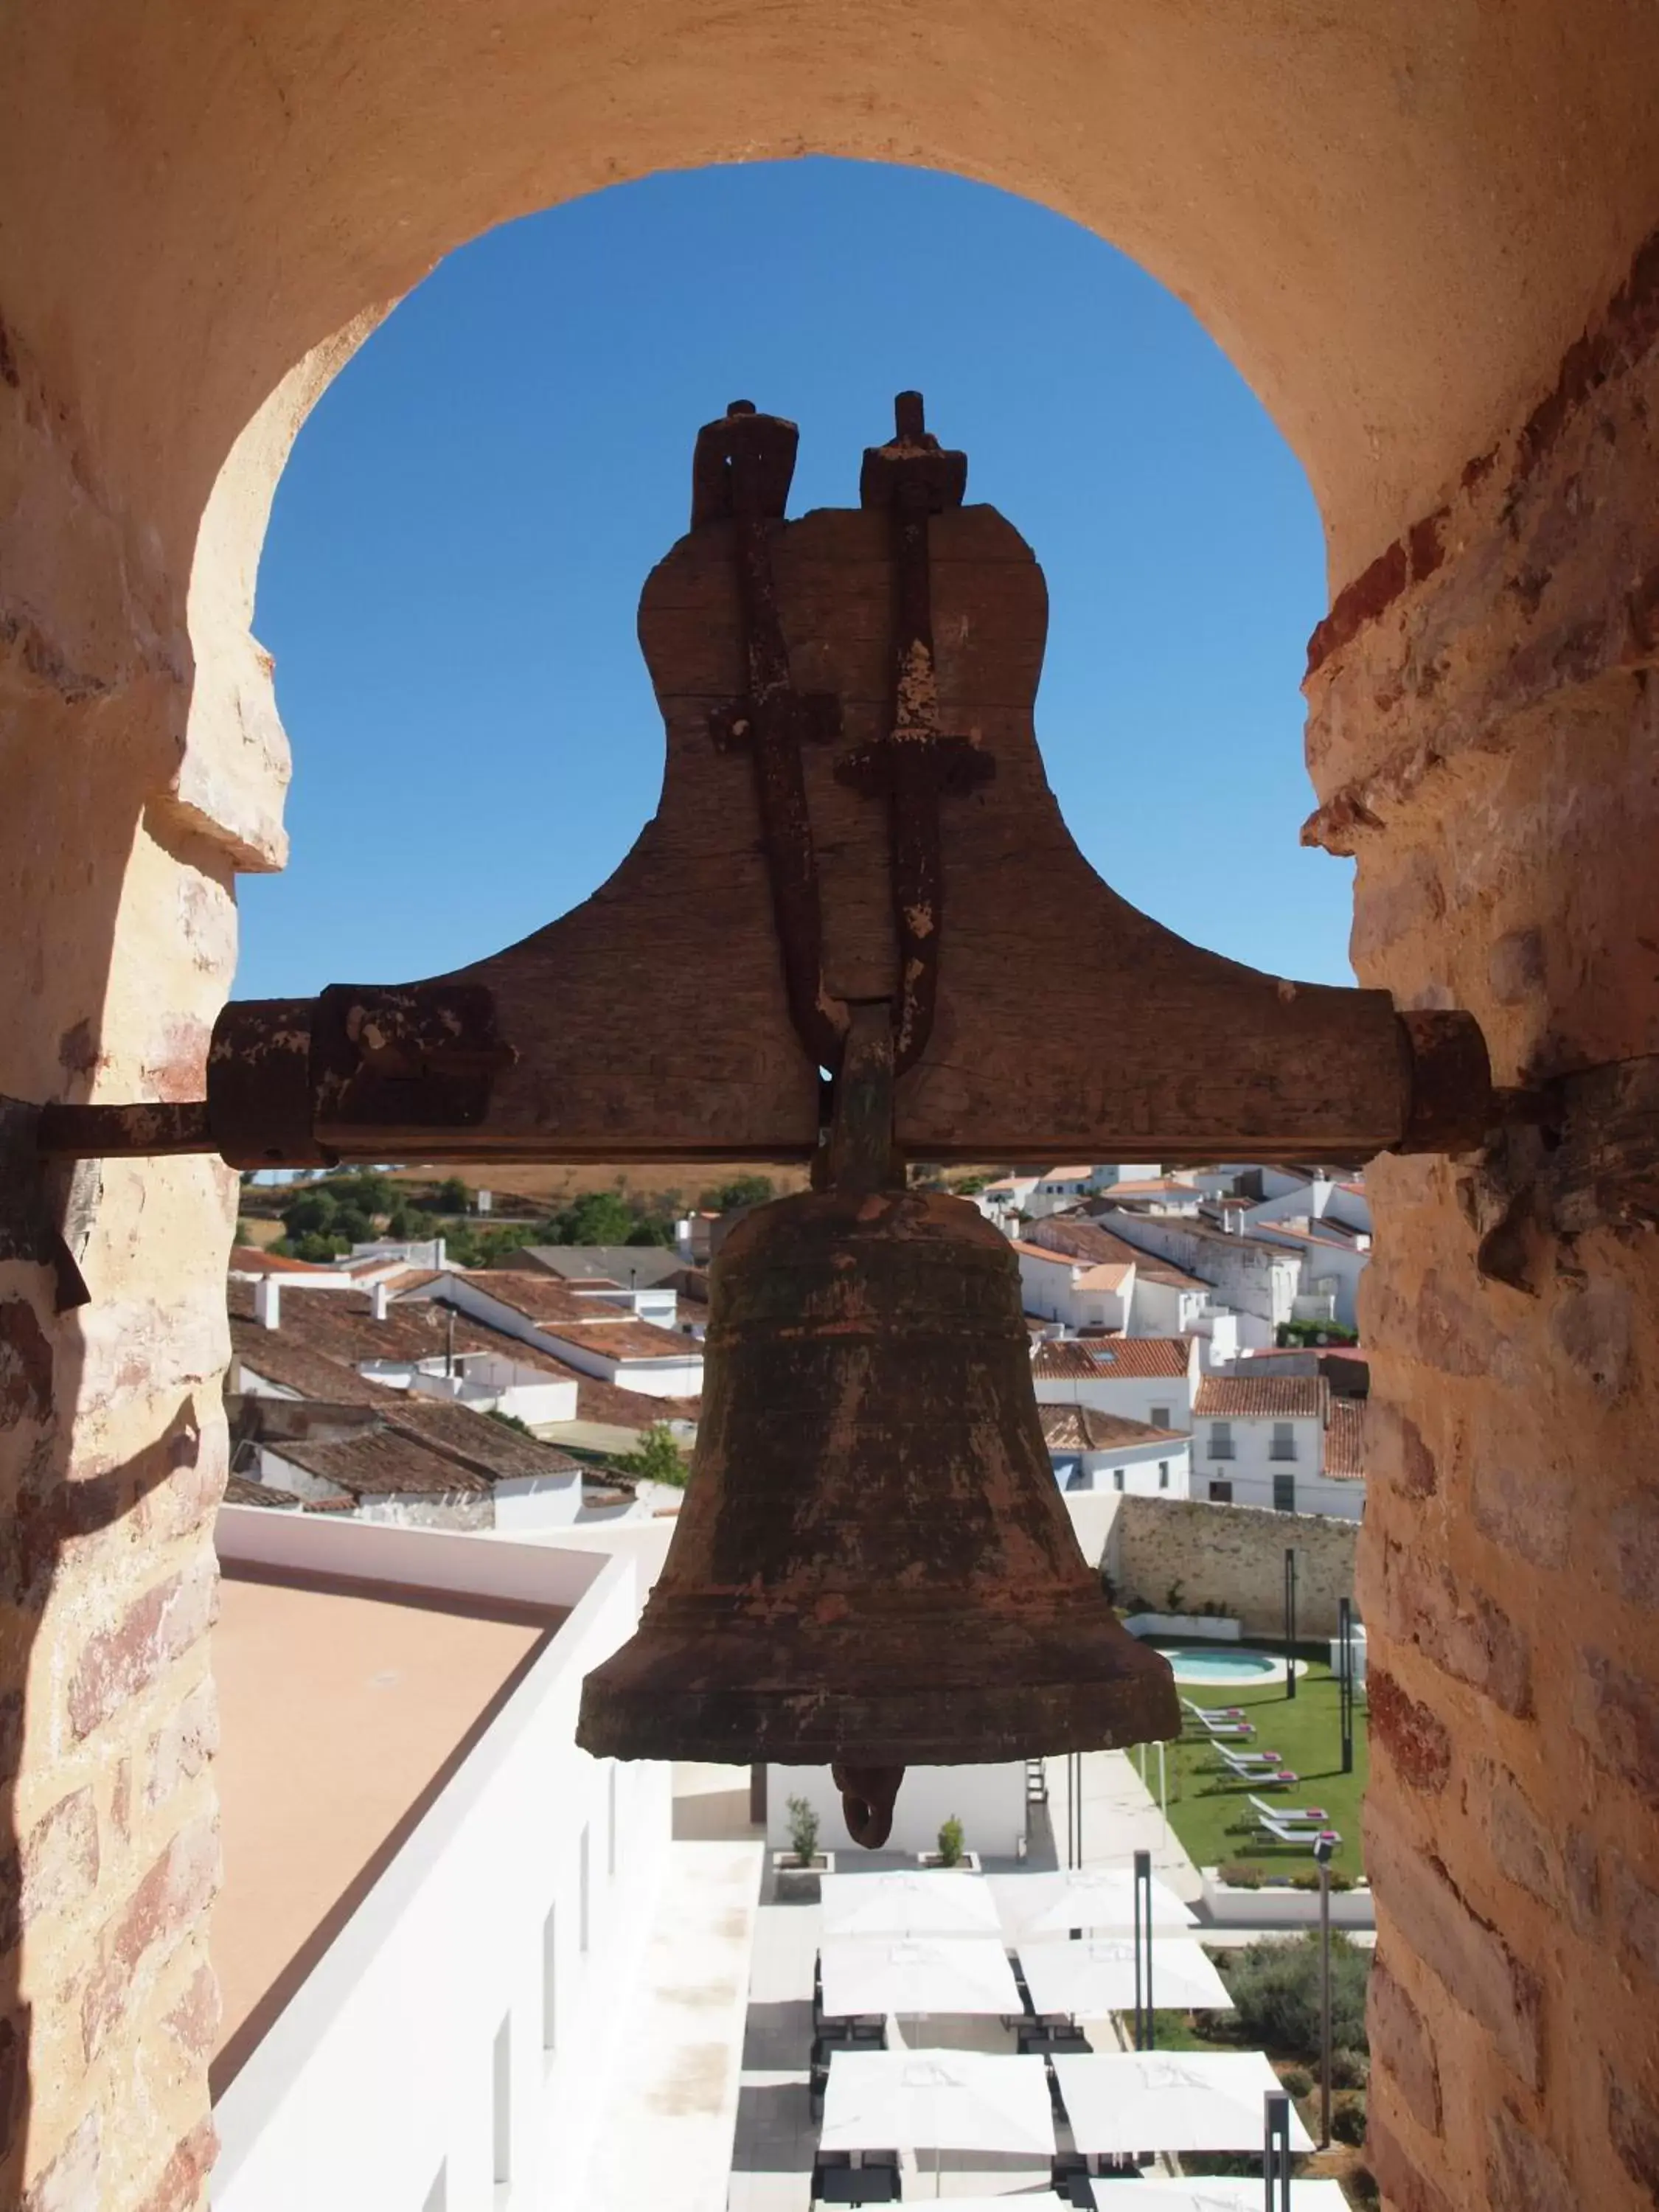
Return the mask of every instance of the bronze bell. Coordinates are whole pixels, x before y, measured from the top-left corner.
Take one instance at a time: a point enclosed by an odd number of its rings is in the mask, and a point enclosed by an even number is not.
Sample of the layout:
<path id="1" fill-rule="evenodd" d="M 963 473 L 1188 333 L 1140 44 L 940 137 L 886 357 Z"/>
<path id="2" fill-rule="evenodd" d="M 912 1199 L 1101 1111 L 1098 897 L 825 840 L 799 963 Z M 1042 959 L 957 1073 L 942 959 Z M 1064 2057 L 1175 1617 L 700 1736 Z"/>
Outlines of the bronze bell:
<path id="1" fill-rule="evenodd" d="M 976 1763 L 1118 1746 L 1178 1734 L 1179 1711 L 1168 1662 L 1122 1629 L 1079 1550 L 1050 1466 L 1035 1398 L 1016 1258 L 1004 1237 L 963 1200 L 915 1191 L 829 1189 L 760 1206 L 734 1228 L 713 1266 L 704 1408 L 691 1478 L 664 1570 L 632 1640 L 586 1679 L 577 1741 L 596 1756 L 833 1765 L 857 1840 L 884 1842 L 904 1765 Z"/>

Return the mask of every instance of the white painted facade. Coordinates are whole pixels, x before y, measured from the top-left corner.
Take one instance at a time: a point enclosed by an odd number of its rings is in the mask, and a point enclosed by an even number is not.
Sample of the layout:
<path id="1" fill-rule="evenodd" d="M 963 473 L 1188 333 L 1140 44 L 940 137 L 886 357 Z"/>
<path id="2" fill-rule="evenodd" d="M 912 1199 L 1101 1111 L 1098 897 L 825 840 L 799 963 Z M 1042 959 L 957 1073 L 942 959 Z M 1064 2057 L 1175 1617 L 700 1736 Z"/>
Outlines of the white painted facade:
<path id="1" fill-rule="evenodd" d="M 1214 1303 L 1238 1314 L 1240 1348 L 1264 1347 L 1275 1342 L 1278 1326 L 1291 1318 L 1301 1276 L 1301 1258 L 1283 1246 L 1215 1231 L 1179 1217 L 1131 1214 L 1115 1208 L 1096 1216 L 1102 1225 L 1142 1250 L 1158 1255 L 1211 1287 Z"/>
<path id="2" fill-rule="evenodd" d="M 1293 1512 L 1312 1512 L 1358 1520 L 1363 1514 L 1364 1487 L 1363 1480 L 1332 1479 L 1323 1473 L 1324 1431 L 1316 1417 L 1278 1419 L 1236 1416 L 1220 1420 L 1201 1416 L 1194 1426 L 1192 1494 L 1198 1498 Z"/>
<path id="3" fill-rule="evenodd" d="M 963 1822 L 964 1847 L 988 1857 L 1014 1859 L 1024 1855 L 1027 1829 L 1026 1771 L 1023 1760 L 994 1765 L 908 1767 L 896 1801 L 887 1850 L 911 1854 L 934 1851 L 940 1826 L 952 1815 Z M 788 1797 L 802 1796 L 819 1816 L 819 1849 L 840 1853 L 854 1864 L 864 1854 L 850 1839 L 844 1823 L 840 1792 L 833 1783 L 830 1768 L 769 1765 L 767 1778 L 767 1844 L 774 1851 L 791 1849 Z"/>
<path id="4" fill-rule="evenodd" d="M 1020 1273 L 1022 1301 L 1026 1313 L 1057 1322 L 1073 1334 L 1086 1329 L 1127 1330 L 1134 1286 L 1134 1270 L 1098 1266 L 1021 1243 L 1015 1247 Z"/>
<path id="5" fill-rule="evenodd" d="M 1033 1375 L 1035 1391 L 1039 1404 L 1085 1406 L 1164 1429 L 1191 1431 L 1192 1407 L 1198 1383 L 1198 1360 L 1194 1344 L 1185 1372 L 1176 1376 L 1146 1376 L 1110 1373 L 1107 1369 L 1090 1376 Z"/>
<path id="6" fill-rule="evenodd" d="M 425 1285 L 416 1295 L 429 1298 L 441 1290 L 443 1301 L 499 1333 L 535 1346 L 586 1373 L 644 1395 L 689 1398 L 701 1395 L 704 1361 L 693 1340 L 685 1338 L 684 1352 L 668 1349 L 661 1358 L 621 1356 L 604 1351 L 597 1342 L 559 1334 L 556 1323 L 538 1323 L 501 1299 L 495 1297 L 471 1277 L 453 1274 L 444 1277 L 441 1284 Z"/>
<path id="7" fill-rule="evenodd" d="M 570 1607 L 569 1614 L 226 2090 L 214 2112 L 222 2145 L 210 2189 L 216 2212 L 542 2212 L 586 2203 L 608 2072 L 626 2033 L 669 1850 L 671 1771 L 665 1765 L 597 1762 L 575 1747 L 574 1733 L 581 1678 L 632 1632 L 641 1604 L 632 1561 L 602 1553 L 225 1506 L 217 1521 L 221 1556 L 275 1568 Z"/>
<path id="8" fill-rule="evenodd" d="M 1190 1496 L 1190 1455 L 1188 1440 L 1183 1437 L 1098 1449 L 1073 1449 L 1051 1446 L 1050 1457 L 1059 1486 L 1069 1493 L 1109 1491 L 1181 1498 Z"/>

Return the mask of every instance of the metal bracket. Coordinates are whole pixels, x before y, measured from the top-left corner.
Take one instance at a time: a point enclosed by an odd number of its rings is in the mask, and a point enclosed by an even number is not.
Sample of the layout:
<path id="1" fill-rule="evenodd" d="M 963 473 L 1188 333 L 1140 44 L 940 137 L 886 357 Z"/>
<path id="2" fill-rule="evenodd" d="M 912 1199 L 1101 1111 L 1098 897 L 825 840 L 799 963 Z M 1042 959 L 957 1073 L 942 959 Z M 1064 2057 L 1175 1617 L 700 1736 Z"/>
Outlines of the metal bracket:
<path id="1" fill-rule="evenodd" d="M 1550 1243 L 1598 1230 L 1632 1237 L 1659 1229 L 1659 1055 L 1645 1055 L 1564 1073 L 1527 1087 L 1498 1093 L 1503 1121 L 1474 1173 L 1459 1186 L 1466 1215 L 1481 1236 L 1476 1263 L 1482 1276 L 1537 1296 Z"/>
<path id="2" fill-rule="evenodd" d="M 78 1188 L 76 1171 L 43 1160 L 38 1139 L 43 1109 L 0 1094 L 0 1258 L 52 1267 L 56 1283 L 55 1310 L 61 1313 L 89 1303 L 91 1297 L 70 1239 L 83 1246 L 96 1194 Z"/>

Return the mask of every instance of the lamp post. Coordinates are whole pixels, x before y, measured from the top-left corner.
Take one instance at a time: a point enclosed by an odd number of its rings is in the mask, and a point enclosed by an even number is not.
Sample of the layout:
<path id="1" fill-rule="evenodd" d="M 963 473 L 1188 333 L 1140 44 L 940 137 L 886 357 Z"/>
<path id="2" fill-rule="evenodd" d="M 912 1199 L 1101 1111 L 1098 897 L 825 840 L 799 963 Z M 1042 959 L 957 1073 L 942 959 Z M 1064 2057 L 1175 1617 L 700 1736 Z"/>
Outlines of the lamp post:
<path id="1" fill-rule="evenodd" d="M 1323 1834 L 1314 1842 L 1313 1851 L 1319 1869 L 1321 1955 L 1321 2148 L 1328 2148 L 1330 2142 L 1332 2042 L 1330 1923 L 1330 1862 L 1335 1846 L 1332 1837 Z"/>
<path id="2" fill-rule="evenodd" d="M 1342 1772 L 1346 1775 L 1353 1771 L 1354 1658 L 1352 1638 L 1352 1609 L 1351 1599 L 1345 1597 L 1339 1601 L 1339 1660 L 1338 1676 Z"/>
<path id="3" fill-rule="evenodd" d="M 1285 1555 L 1284 1604 L 1284 1624 L 1287 1698 L 1293 1700 L 1297 1695 L 1297 1676 L 1295 1654 L 1297 1627 L 1297 1554 L 1294 1548 L 1287 1547 Z"/>
<path id="4" fill-rule="evenodd" d="M 1152 1936 L 1153 1914 L 1152 1856 L 1149 1850 L 1135 1850 L 1133 1862 L 1135 1989 L 1134 2045 L 1137 2051 L 1151 2051 L 1154 2046 L 1152 1977 Z"/>
<path id="5" fill-rule="evenodd" d="M 1285 2091 L 1267 2091 L 1264 2096 L 1264 2212 L 1291 2212 L 1290 2098 Z"/>

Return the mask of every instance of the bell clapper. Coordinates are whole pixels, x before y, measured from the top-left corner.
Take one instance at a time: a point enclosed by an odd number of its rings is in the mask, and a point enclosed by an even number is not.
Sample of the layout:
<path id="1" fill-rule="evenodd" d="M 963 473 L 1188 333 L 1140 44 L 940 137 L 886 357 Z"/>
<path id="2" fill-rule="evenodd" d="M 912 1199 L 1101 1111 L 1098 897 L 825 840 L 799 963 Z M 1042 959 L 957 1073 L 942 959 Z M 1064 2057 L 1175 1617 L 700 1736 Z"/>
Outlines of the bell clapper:
<path id="1" fill-rule="evenodd" d="M 835 1763 L 831 1769 L 832 1782 L 842 1795 L 844 1820 L 851 1838 L 866 1850 L 880 1849 L 890 1834 L 896 1796 L 906 1770 L 902 1766 L 869 1765 Z"/>

